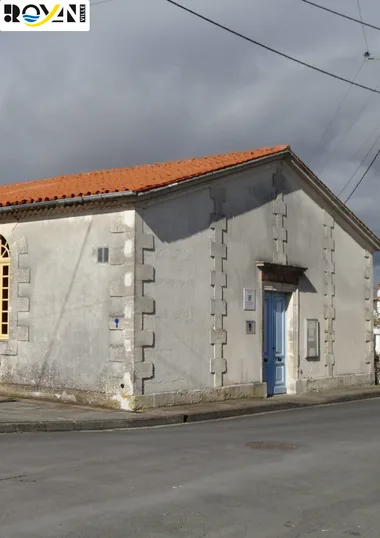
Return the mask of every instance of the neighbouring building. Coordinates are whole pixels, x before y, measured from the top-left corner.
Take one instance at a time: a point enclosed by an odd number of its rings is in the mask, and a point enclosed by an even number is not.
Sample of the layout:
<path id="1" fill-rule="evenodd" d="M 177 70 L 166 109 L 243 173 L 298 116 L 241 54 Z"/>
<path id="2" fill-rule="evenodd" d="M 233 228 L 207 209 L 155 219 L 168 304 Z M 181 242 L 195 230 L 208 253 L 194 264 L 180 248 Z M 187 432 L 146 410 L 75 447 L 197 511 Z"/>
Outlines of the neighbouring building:
<path id="1" fill-rule="evenodd" d="M 374 383 L 373 292 L 372 252 L 380 250 L 380 241 L 292 152 L 287 145 L 249 151 L 131 168 L 95 172 L 0 187 L 0 276 L 1 282 L 0 389 L 3 393 L 49 398 L 135 410 L 140 408 L 289 393 L 296 393 Z"/>

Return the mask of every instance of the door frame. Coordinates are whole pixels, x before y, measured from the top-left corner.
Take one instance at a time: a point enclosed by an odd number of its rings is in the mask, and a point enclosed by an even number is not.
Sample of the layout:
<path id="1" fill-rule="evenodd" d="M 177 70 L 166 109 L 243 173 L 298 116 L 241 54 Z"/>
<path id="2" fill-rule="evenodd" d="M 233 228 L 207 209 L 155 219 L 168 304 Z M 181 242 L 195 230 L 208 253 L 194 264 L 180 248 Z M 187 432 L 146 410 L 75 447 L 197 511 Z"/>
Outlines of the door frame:
<path id="1" fill-rule="evenodd" d="M 264 362 L 263 367 L 263 381 L 267 383 L 267 397 L 287 393 L 287 333 L 286 326 L 287 310 L 289 299 L 289 294 L 285 292 L 281 292 L 264 290 L 264 307 L 263 328 L 264 350 L 263 358 Z M 281 333 L 281 341 L 277 340 L 279 329 Z M 281 370 L 281 380 L 277 379 Z M 282 361 L 279 369 L 278 360 Z M 281 313 L 278 317 L 278 307 Z M 280 358 L 278 356 L 279 352 Z"/>
<path id="2" fill-rule="evenodd" d="M 262 295 L 261 324 L 261 380 L 263 383 L 264 375 L 264 295 L 266 291 L 284 293 L 288 295 L 288 299 L 285 314 L 285 327 L 286 371 L 285 369 L 287 394 L 296 394 L 297 381 L 299 377 L 300 360 L 299 351 L 299 292 L 298 286 L 289 284 L 270 282 L 262 282 L 261 297 Z"/>

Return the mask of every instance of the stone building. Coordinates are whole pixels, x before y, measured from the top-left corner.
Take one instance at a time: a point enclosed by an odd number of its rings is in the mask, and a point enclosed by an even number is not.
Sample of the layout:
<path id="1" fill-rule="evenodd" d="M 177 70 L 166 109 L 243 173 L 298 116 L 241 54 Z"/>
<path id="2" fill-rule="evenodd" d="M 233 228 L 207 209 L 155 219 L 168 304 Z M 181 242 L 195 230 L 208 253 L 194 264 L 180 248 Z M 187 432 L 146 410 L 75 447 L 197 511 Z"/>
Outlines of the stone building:
<path id="1" fill-rule="evenodd" d="M 0 388 L 1 392 L 131 409 L 216 400 L 294 393 L 374 383 L 372 252 L 380 250 L 380 241 L 285 145 L 250 151 L 118 170 L 102 171 L 0 187 L 0 270 L 2 301 L 0 345 Z"/>

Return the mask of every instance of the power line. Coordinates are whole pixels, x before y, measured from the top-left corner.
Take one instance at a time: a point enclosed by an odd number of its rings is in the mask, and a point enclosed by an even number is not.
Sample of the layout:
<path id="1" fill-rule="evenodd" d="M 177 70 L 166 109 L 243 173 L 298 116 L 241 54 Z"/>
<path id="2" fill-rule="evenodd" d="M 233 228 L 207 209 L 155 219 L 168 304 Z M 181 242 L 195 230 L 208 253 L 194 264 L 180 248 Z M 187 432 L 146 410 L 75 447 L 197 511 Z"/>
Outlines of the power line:
<path id="1" fill-rule="evenodd" d="M 361 117 L 363 112 L 374 95 L 369 95 L 369 97 L 363 104 L 355 118 L 347 130 L 345 130 L 343 138 L 341 138 L 335 146 L 330 152 L 329 157 L 325 161 L 323 166 L 318 173 L 321 175 L 327 167 L 330 162 L 333 155 L 344 142 Z M 356 156 L 366 144 L 368 140 L 372 138 L 372 136 L 377 130 L 380 126 L 376 126 L 376 127 L 358 150 L 357 150 L 352 158 Z M 380 89 L 380 80 L 376 87 L 376 89 Z"/>
<path id="2" fill-rule="evenodd" d="M 280 56 L 318 72 L 349 84 L 375 93 L 380 94 L 380 91 L 370 87 L 354 82 L 307 63 L 293 57 L 270 47 L 250 38 L 249 37 L 238 32 L 198 13 L 172 0 L 165 0 L 169 3 L 211 24 L 212 25 L 222 29 L 244 40 L 256 45 Z"/>
<path id="3" fill-rule="evenodd" d="M 316 147 L 313 155 L 310 161 L 311 162 L 313 161 L 316 154 L 324 139 L 327 134 L 340 111 L 349 95 L 353 86 L 353 84 L 351 84 L 345 94 L 342 100 L 335 111 L 321 138 Z M 359 75 L 363 67 L 366 60 L 363 60 L 354 78 L 353 82 L 355 82 Z"/>
<path id="4" fill-rule="evenodd" d="M 308 0 L 301 0 L 301 1 L 310 5 L 318 8 L 333 14 L 344 18 L 370 28 L 380 31 L 380 27 L 373 25 L 349 16 L 333 10 Z"/>
<path id="5" fill-rule="evenodd" d="M 376 154 L 375 156 L 367 168 L 365 172 L 358 182 L 355 187 L 351 192 L 350 195 L 346 198 L 345 202 L 347 205 L 347 203 L 356 191 L 365 178 L 367 174 L 370 170 L 378 157 L 380 154 L 380 149 L 379 149 Z"/>
<path id="6" fill-rule="evenodd" d="M 340 197 L 344 191 L 350 184 L 352 180 L 353 180 L 357 173 L 360 169 L 369 155 L 380 139 L 380 134 L 364 157 L 355 171 L 338 194 L 338 197 Z"/>
<path id="7" fill-rule="evenodd" d="M 362 144 L 355 152 L 351 159 L 353 160 L 361 151 L 366 145 L 367 143 L 378 130 L 380 126 L 380 125 L 376 125 L 376 126 L 371 133 L 365 140 Z M 380 136 L 379 134 L 379 138 L 380 140 Z"/>
<path id="8" fill-rule="evenodd" d="M 368 42 L 366 34 L 365 27 L 363 21 L 362 13 L 361 9 L 360 0 L 357 0 L 357 4 L 362 28 L 363 34 L 364 39 L 366 48 L 366 52 L 369 56 L 369 49 Z"/>

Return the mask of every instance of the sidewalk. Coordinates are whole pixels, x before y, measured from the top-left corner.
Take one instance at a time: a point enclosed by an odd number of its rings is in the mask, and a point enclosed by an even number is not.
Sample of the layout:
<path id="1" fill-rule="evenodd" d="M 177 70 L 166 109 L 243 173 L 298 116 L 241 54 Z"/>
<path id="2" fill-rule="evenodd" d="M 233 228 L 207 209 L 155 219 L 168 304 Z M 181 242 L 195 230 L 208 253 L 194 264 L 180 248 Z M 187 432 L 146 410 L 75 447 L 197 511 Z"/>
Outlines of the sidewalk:
<path id="1" fill-rule="evenodd" d="M 78 406 L 52 402 L 18 399 L 11 399 L 0 395 L 0 433 L 47 432 L 79 431 L 88 430 L 105 430 L 147 427 L 193 422 L 246 415 L 290 409 L 308 407 L 373 398 L 380 398 L 380 386 L 371 386 L 352 389 L 338 390 L 320 393 L 314 393 L 298 396 L 278 396 L 268 399 L 239 400 L 157 409 L 136 413 L 130 412 Z"/>

